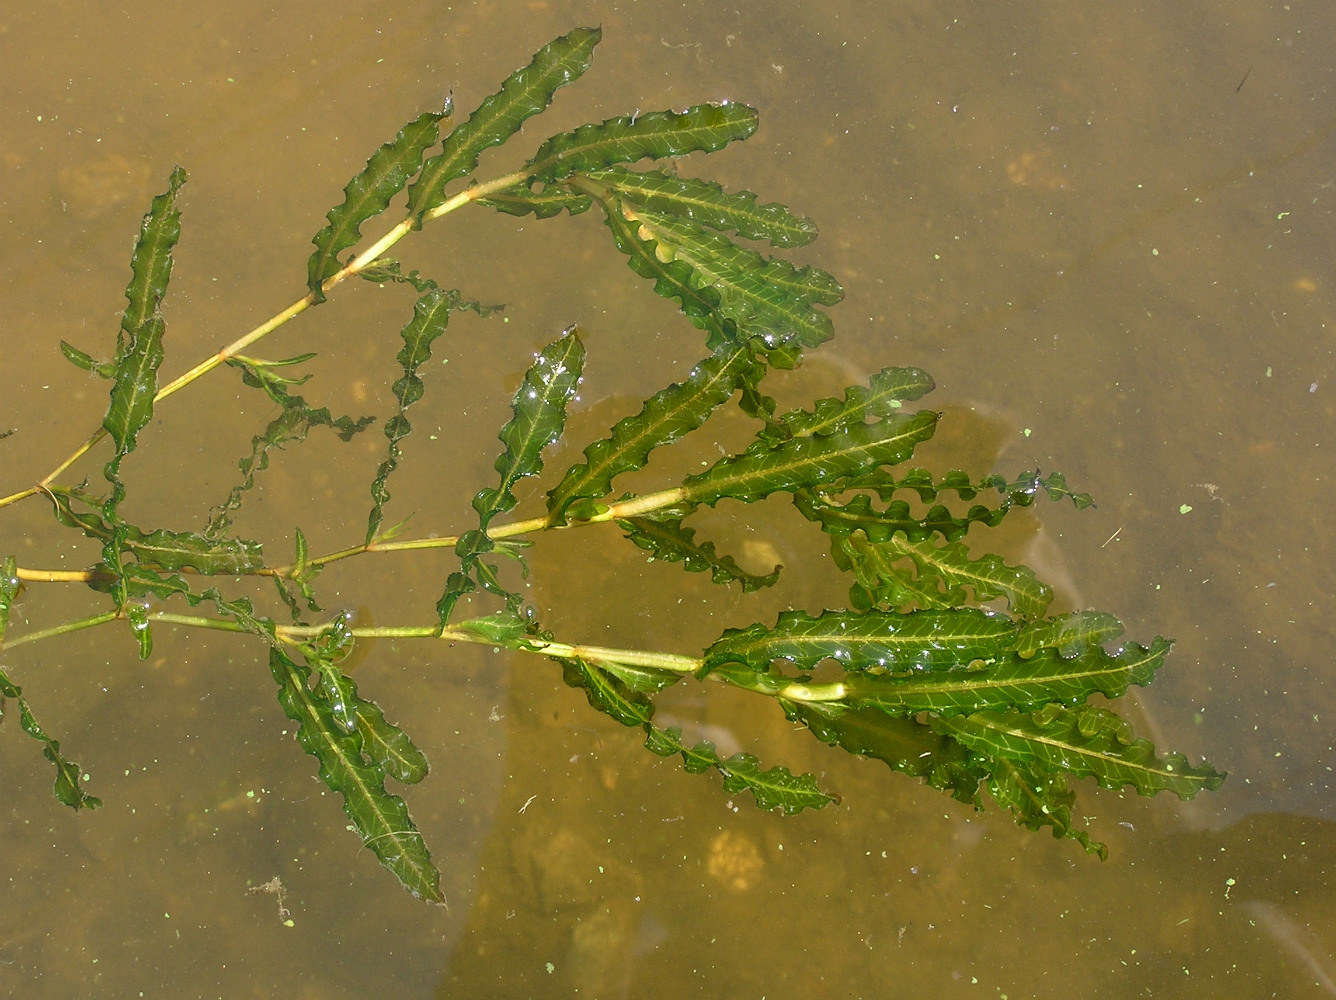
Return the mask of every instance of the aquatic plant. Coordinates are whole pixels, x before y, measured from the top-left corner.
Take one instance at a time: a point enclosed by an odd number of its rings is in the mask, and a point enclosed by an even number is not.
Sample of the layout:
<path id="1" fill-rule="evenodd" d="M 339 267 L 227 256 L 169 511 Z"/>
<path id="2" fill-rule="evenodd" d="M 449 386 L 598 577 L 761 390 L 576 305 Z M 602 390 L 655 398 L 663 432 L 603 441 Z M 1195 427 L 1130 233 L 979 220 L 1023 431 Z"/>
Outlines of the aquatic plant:
<path id="1" fill-rule="evenodd" d="M 1029 568 L 968 548 L 965 538 L 1042 499 L 1089 505 L 1059 474 L 973 477 L 957 470 L 939 476 L 909 464 L 917 446 L 932 436 L 940 414 L 906 407 L 934 388 L 921 369 L 889 366 L 837 397 L 781 413 L 764 382 L 771 370 L 793 368 L 833 335 L 828 312 L 844 295 L 833 275 L 755 249 L 801 247 L 817 237 L 815 224 L 778 204 L 647 163 L 714 151 L 754 133 L 757 111 L 729 102 L 613 118 L 548 137 L 514 170 L 484 181 L 472 179 L 484 150 L 505 143 L 588 68 L 601 32 L 581 28 L 546 45 L 462 122 L 446 108 L 420 114 L 373 154 L 314 238 L 304 297 L 163 386 L 163 312 L 181 226 L 177 198 L 187 174 L 178 166 L 142 221 L 115 350 L 107 361 L 62 341 L 66 358 L 110 383 L 102 426 L 39 483 L 0 499 L 0 507 L 44 499 L 59 523 L 101 545 L 101 561 L 83 572 L 47 571 L 5 559 L 0 577 L 0 648 L 8 649 L 113 622 L 126 622 L 143 658 L 162 625 L 242 632 L 263 642 L 279 703 L 363 842 L 415 897 L 440 901 L 439 874 L 403 800 L 386 782 L 418 783 L 428 775 L 428 760 L 340 665 L 359 640 L 388 636 L 439 644 L 480 643 L 551 659 L 595 709 L 645 733 L 645 747 L 696 772 L 719 772 L 727 792 L 749 791 L 761 808 L 794 813 L 834 801 L 813 777 L 685 739 L 680 728 L 655 724 L 655 696 L 679 682 L 725 684 L 768 699 L 820 741 L 884 763 L 982 809 L 986 793 L 1023 825 L 1077 840 L 1089 853 L 1106 853 L 1073 819 L 1072 778 L 1184 798 L 1221 785 L 1222 773 L 1157 750 L 1091 694 L 1112 700 L 1151 680 L 1170 650 L 1169 639 L 1122 643 L 1120 621 L 1105 612 L 1048 615 L 1052 592 Z M 544 455 L 564 437 L 567 409 L 582 382 L 586 351 L 580 329 L 566 329 L 535 356 L 511 402 L 492 479 L 475 493 L 470 522 L 450 537 L 403 538 L 408 524 L 385 522 L 412 410 L 429 386 L 426 365 L 454 312 L 495 310 L 386 256 L 398 242 L 469 206 L 543 219 L 597 209 L 626 263 L 704 334 L 704 355 L 685 378 L 655 392 L 551 481 L 542 513 L 513 520 L 520 481 L 544 474 Z M 728 629 L 697 655 L 654 649 L 607 648 L 552 634 L 522 588 L 527 548 L 553 532 L 594 531 L 610 521 L 649 556 L 749 592 L 778 585 L 782 568 L 753 574 L 688 522 L 701 509 L 731 500 L 738 509 L 779 493 L 828 542 L 836 567 L 851 578 L 849 607 Z M 310 353 L 273 361 L 248 353 L 260 340 L 356 277 L 406 287 L 417 297 L 401 336 L 383 459 L 371 481 L 366 532 L 340 550 L 314 556 L 298 528 L 291 562 L 275 564 L 256 541 L 234 536 L 233 521 L 275 452 L 323 426 L 349 442 L 375 421 L 312 407 L 298 391 Z M 192 528 L 140 526 L 125 517 L 123 467 L 162 401 L 224 364 L 278 409 L 238 463 L 240 482 Z M 322 612 L 317 587 L 321 570 L 337 560 L 427 548 L 454 550 L 430 622 L 376 627 Z M 746 447 L 649 492 L 619 492 L 616 482 L 735 402 L 755 430 Z M 36 582 L 81 583 L 107 595 L 107 610 L 51 628 L 9 635 L 11 606 Z M 98 807 L 79 768 L 43 727 L 7 667 L 0 669 L 0 690 L 56 769 L 55 796 L 73 809 Z M 63 479 L 72 464 L 110 439 L 99 485 Z M 361 229 L 406 191 L 404 218 L 364 249 Z M 270 609 L 228 589 L 232 580 L 271 577 L 278 597 Z"/>

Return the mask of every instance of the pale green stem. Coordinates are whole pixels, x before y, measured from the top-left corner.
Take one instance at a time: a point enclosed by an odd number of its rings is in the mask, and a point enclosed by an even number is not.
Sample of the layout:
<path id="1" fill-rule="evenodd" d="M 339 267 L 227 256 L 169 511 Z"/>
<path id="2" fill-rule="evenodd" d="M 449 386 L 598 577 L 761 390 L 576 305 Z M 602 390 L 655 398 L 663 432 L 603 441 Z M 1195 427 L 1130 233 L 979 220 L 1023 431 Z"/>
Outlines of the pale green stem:
<path id="1" fill-rule="evenodd" d="M 119 612 L 111 611 L 80 619 L 63 623 L 57 626 L 28 633 L 7 641 L 0 645 L 0 649 L 9 649 L 16 646 L 78 631 L 83 629 L 97 626 L 115 620 L 119 617 Z"/>
<path id="2" fill-rule="evenodd" d="M 447 641 L 502 646 L 518 651 L 565 658 L 577 658 L 661 669 L 683 674 L 694 673 L 702 667 L 702 661 L 697 658 L 655 651 L 560 643 L 524 638 L 504 642 L 478 634 L 464 627 L 448 628 L 438 633 L 436 626 L 354 626 L 346 632 L 356 639 L 395 638 L 439 638 Z M 233 621 L 156 611 L 150 616 L 153 621 L 187 626 L 229 631 L 245 631 L 242 626 Z M 294 642 L 313 638 L 331 628 L 328 623 L 317 625 L 279 625 L 275 627 L 276 636 L 284 642 Z"/>
<path id="3" fill-rule="evenodd" d="M 161 388 L 154 397 L 155 404 L 196 380 L 303 312 L 316 302 L 315 293 L 308 294 Z M 416 227 L 411 217 L 403 220 L 342 269 L 324 282 L 321 290 L 327 292 L 348 278 L 360 274 Z M 436 208 L 425 214 L 424 220 L 434 220 L 488 195 L 523 181 L 528 175 L 522 170 L 461 191 Z M 33 495 L 51 483 L 106 436 L 106 428 L 99 428 L 74 452 L 41 480 L 39 484 L 0 499 L 1 508 Z"/>

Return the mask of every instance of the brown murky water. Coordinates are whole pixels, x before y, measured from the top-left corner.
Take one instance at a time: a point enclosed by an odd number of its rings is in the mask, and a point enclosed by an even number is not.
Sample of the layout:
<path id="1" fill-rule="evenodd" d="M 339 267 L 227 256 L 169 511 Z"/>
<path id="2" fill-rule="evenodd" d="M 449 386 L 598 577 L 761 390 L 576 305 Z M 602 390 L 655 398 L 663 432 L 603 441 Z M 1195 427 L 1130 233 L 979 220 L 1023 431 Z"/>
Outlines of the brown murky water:
<path id="1" fill-rule="evenodd" d="M 763 813 L 640 749 L 635 735 L 595 716 L 544 662 L 380 640 L 357 668 L 358 682 L 416 737 L 435 767 L 409 798 L 443 873 L 448 910 L 413 902 L 344 829 L 346 818 L 289 738 L 259 651 L 246 641 L 160 628 L 153 657 L 140 663 L 123 628 L 8 651 L 4 663 L 107 805 L 77 816 L 51 799 L 49 767 L 10 716 L 0 728 L 0 994 L 30 997 L 1065 997 L 1263 997 L 1336 995 L 1336 811 L 1332 775 L 1335 539 L 1324 499 L 1336 472 L 1336 301 L 1332 273 L 1336 179 L 1335 24 L 1321 5 L 1109 6 L 904 3 L 402 3 L 390 16 L 319 6 L 56 2 L 0 16 L 1 431 L 0 494 L 38 479 L 100 420 L 106 389 L 58 356 L 60 338 L 100 355 L 110 351 L 138 218 L 177 162 L 191 172 L 168 314 L 168 375 L 181 371 L 301 294 L 308 239 L 371 149 L 450 90 L 464 112 L 541 44 L 578 23 L 604 25 L 595 68 L 506 154 L 587 119 L 729 97 L 761 108 L 761 132 L 699 168 L 815 217 L 824 235 L 804 256 L 837 274 L 847 289 L 833 344 L 793 379 L 793 391 L 828 393 L 891 362 L 931 370 L 955 458 L 1004 471 L 1061 469 L 1100 503 L 1095 511 L 1041 508 L 1028 556 L 1062 584 L 1063 601 L 1119 613 L 1133 636 L 1176 635 L 1170 666 L 1133 708 L 1160 745 L 1207 757 L 1232 773 L 1223 791 L 1187 806 L 1080 788 L 1082 810 L 1113 853 L 1108 863 L 965 807 L 880 766 L 844 759 L 729 692 L 673 691 L 663 710 L 703 734 L 818 773 L 844 804 L 794 819 Z M 585 408 L 572 418 L 573 435 L 596 433 L 700 355 L 699 335 L 629 274 L 593 217 L 540 223 L 476 213 L 413 241 L 404 261 L 507 310 L 503 320 L 458 319 L 438 350 L 394 500 L 418 533 L 456 531 L 490 468 L 508 397 L 533 351 L 573 321 L 590 331 Z M 748 598 L 588 539 L 559 539 L 536 553 L 534 598 L 550 628 L 583 640 L 694 652 L 726 626 L 770 619 L 781 601 L 814 610 L 843 600 L 815 542 L 775 511 L 756 555 L 776 550 L 788 566 L 788 591 Z M 192 525 L 225 493 L 264 409 L 220 372 L 165 404 L 134 458 L 128 509 L 141 523 Z M 276 463 L 237 530 L 285 554 L 298 524 L 319 552 L 361 536 L 366 485 L 383 446 L 377 433 L 348 446 L 317 436 Z M 386 407 L 407 297 L 369 286 L 347 289 L 265 345 L 270 357 L 320 350 L 308 396 L 339 412 Z M 429 621 L 445 561 L 424 555 L 331 568 L 325 594 L 382 622 Z M 31 500 L 0 515 L 0 551 L 38 568 L 80 567 L 96 559 Z M 21 604 L 15 635 L 98 607 L 88 591 L 39 586 Z M 289 928 L 271 895 L 247 891 L 279 876 Z"/>

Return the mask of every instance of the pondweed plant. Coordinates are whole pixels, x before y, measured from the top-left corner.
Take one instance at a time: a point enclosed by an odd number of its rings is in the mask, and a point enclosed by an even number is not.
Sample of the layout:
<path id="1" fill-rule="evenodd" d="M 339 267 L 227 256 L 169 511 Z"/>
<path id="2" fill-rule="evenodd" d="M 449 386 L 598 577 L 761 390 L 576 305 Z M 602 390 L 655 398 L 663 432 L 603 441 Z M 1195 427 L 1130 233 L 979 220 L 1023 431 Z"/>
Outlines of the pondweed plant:
<path id="1" fill-rule="evenodd" d="M 770 368 L 790 368 L 833 335 L 826 312 L 844 293 L 830 273 L 762 254 L 739 240 L 791 249 L 816 238 L 813 223 L 748 193 L 636 163 L 716 150 L 753 134 L 758 114 L 748 106 L 726 103 L 614 118 L 550 137 L 510 174 L 450 187 L 474 173 L 483 150 L 506 142 L 588 68 L 600 31 L 580 28 L 544 47 L 460 124 L 446 110 L 422 113 L 374 153 L 314 238 L 305 297 L 163 386 L 163 304 L 180 229 L 177 197 L 186 175 L 178 166 L 141 225 L 114 356 L 106 362 L 62 342 L 65 357 L 111 383 L 102 427 L 39 483 L 0 501 L 45 500 L 59 523 L 101 543 L 101 562 L 77 574 L 19 567 L 10 555 L 0 576 L 0 640 L 5 648 L 124 620 L 147 658 L 156 626 L 168 624 L 248 633 L 264 643 L 281 706 L 364 843 L 415 897 L 440 901 L 439 876 L 404 801 L 385 784 L 421 782 L 429 762 L 339 666 L 359 639 L 396 637 L 480 643 L 550 658 L 595 709 L 644 732 L 651 753 L 681 757 L 688 772 L 718 771 L 728 792 L 749 790 L 760 807 L 794 813 L 834 800 L 815 780 L 740 752 L 723 760 L 709 742 L 687 744 L 680 730 L 655 725 L 655 695 L 681 681 L 729 684 L 768 699 L 819 740 L 888 764 L 981 809 L 985 792 L 1029 829 L 1047 828 L 1103 856 L 1106 850 L 1073 822 L 1071 778 L 1186 798 L 1221 785 L 1222 773 L 1155 749 L 1091 694 L 1113 699 L 1150 680 L 1170 649 L 1169 640 L 1116 644 L 1123 626 L 1106 613 L 1046 614 L 1053 593 L 1028 567 L 969 552 L 963 539 L 973 526 L 991 527 L 1041 496 L 1088 505 L 1060 476 L 936 476 L 907 463 L 933 433 L 938 413 L 905 408 L 934 388 L 925 371 L 892 367 L 809 408 L 780 412 L 764 386 Z M 657 391 L 553 480 L 542 515 L 510 520 L 519 481 L 543 473 L 543 452 L 562 438 L 567 407 L 581 382 L 586 352 L 578 329 L 569 329 L 538 353 L 513 399 L 493 479 L 472 500 L 477 519 L 451 538 L 406 538 L 384 518 L 412 407 L 425 392 L 424 366 L 454 311 L 490 309 L 386 257 L 397 242 L 470 205 L 543 219 L 597 208 L 628 265 L 705 334 L 705 355 L 684 380 Z M 744 506 L 779 492 L 829 541 L 836 566 L 852 577 L 849 607 L 727 630 L 699 654 L 580 645 L 577 637 L 551 635 L 516 588 L 526 547 L 545 532 L 590 530 L 609 521 L 650 555 L 747 591 L 775 585 L 781 571 L 752 574 L 687 524 L 694 511 L 728 500 Z M 274 361 L 247 352 L 267 335 L 356 277 L 408 286 L 418 296 L 402 337 L 384 457 L 372 481 L 366 534 L 340 551 L 312 556 L 299 529 L 292 563 L 273 565 L 256 542 L 231 535 L 232 520 L 276 450 L 325 425 L 347 441 L 373 423 L 311 407 L 296 390 L 308 354 Z M 279 409 L 239 463 L 240 481 L 197 529 L 143 527 L 125 519 L 122 468 L 161 401 L 223 364 Z M 450 547 L 457 565 L 441 583 L 434 621 L 367 628 L 321 612 L 315 585 L 324 566 L 355 555 Z M 653 493 L 620 494 L 614 484 L 734 401 L 756 426 L 749 446 Z M 10 609 L 25 585 L 80 581 L 109 597 L 105 612 L 40 631 L 7 636 Z M 55 796 L 73 809 L 98 807 L 76 765 L 39 723 L 10 673 L 0 669 L 0 690 L 56 769 Z M 281 603 L 266 611 L 226 587 L 243 575 L 272 577 Z M 110 438 L 101 486 L 62 479 L 74 462 Z M 407 189 L 406 216 L 363 250 L 361 228 Z M 178 610 L 150 609 L 171 598 Z"/>

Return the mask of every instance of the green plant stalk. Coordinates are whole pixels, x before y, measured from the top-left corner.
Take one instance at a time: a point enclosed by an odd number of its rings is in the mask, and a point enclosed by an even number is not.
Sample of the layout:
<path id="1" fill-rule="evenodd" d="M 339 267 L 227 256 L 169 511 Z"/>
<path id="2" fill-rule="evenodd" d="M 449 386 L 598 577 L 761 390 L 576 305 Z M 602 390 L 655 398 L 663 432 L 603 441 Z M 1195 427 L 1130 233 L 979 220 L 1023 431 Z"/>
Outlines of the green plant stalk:
<path id="1" fill-rule="evenodd" d="M 310 292 L 158 390 L 154 397 L 155 405 L 206 374 L 302 313 L 316 303 L 316 293 Z M 363 252 L 355 256 L 346 266 L 323 283 L 322 291 L 326 293 L 347 279 L 362 273 L 415 228 L 412 216 L 401 221 Z M 520 170 L 472 187 L 458 193 L 423 217 L 427 220 L 438 219 L 480 199 L 521 182 L 528 176 Z M 39 493 L 107 436 L 106 429 L 100 427 L 79 447 L 34 486 L 0 498 L 0 508 Z"/>
<path id="2" fill-rule="evenodd" d="M 565 525 L 555 525 L 549 515 L 489 526 L 486 534 L 493 540 L 504 540 L 537 531 L 560 530 L 639 516 L 679 503 L 688 495 L 683 488 L 673 488 L 607 505 L 607 510 L 583 520 L 571 520 Z M 306 566 L 320 566 L 367 553 L 380 553 L 441 548 L 454 548 L 460 540 L 460 534 L 399 541 L 375 541 L 350 547 L 306 560 Z M 110 575 L 93 570 L 69 571 L 18 567 L 17 577 L 26 582 L 90 583 L 98 579 L 111 579 Z M 297 567 L 293 564 L 256 570 L 252 575 L 289 578 Z M 181 572 L 190 573 L 189 568 L 183 568 Z"/>

